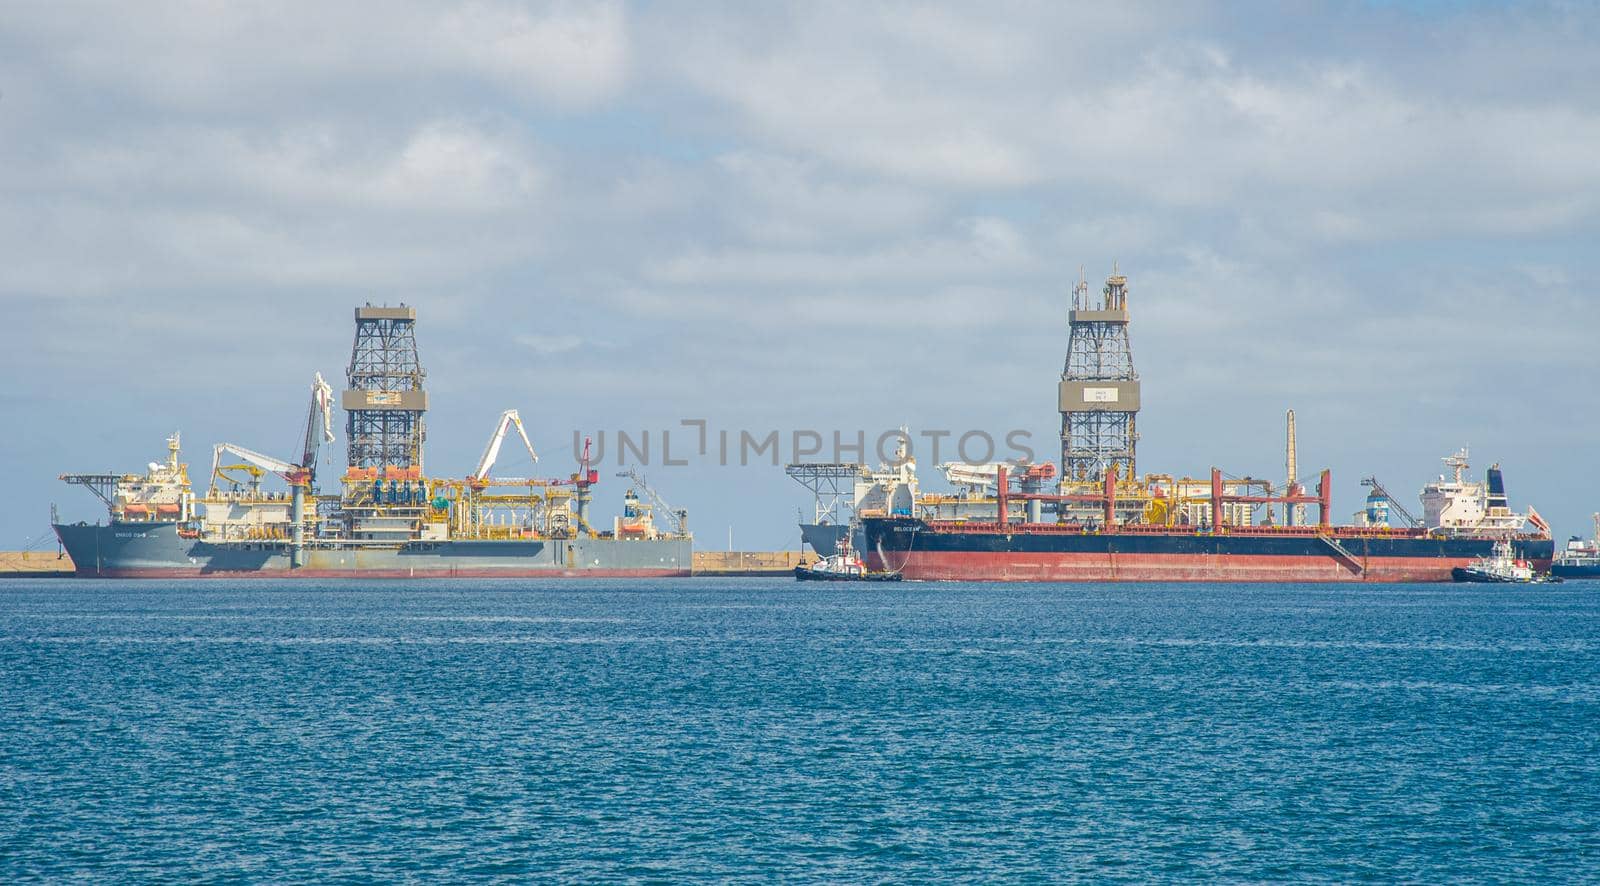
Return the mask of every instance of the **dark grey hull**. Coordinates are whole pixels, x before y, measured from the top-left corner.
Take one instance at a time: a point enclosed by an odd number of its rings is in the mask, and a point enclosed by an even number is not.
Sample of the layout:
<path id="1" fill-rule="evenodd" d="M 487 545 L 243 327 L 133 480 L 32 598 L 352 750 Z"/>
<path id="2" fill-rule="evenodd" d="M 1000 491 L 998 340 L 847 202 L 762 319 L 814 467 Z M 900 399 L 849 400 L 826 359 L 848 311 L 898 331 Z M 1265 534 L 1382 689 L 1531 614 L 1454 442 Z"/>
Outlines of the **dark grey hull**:
<path id="1" fill-rule="evenodd" d="M 291 568 L 291 548 L 288 542 L 217 542 L 181 537 L 176 523 L 141 522 L 102 524 L 58 524 L 54 527 L 79 576 L 120 577 L 189 577 L 222 576 L 422 578 L 427 577 L 481 577 L 562 576 L 621 577 L 688 576 L 692 563 L 692 541 L 687 538 L 642 539 L 492 540 L 414 541 L 400 546 L 308 545 L 303 551 L 303 566 Z"/>
<path id="2" fill-rule="evenodd" d="M 800 524 L 802 541 L 821 557 L 827 557 L 839 553 L 839 541 L 852 532 L 848 524 Z M 865 545 L 865 535 L 857 526 L 851 538 L 852 547 L 856 550 L 861 550 L 861 545 Z"/>
<path id="3" fill-rule="evenodd" d="M 1600 579 L 1600 563 L 1582 563 L 1564 562 L 1556 560 L 1551 567 L 1551 574 L 1557 577 L 1579 579 Z"/>

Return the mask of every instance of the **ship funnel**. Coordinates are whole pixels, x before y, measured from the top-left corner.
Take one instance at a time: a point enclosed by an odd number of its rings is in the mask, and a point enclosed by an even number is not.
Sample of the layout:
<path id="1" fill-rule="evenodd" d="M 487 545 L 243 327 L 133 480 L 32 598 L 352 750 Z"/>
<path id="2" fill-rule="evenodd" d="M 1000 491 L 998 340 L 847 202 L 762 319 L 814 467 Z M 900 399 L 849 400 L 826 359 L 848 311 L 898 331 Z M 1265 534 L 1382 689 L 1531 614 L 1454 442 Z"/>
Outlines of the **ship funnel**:
<path id="1" fill-rule="evenodd" d="M 1509 509 L 1501 468 L 1496 464 L 1487 470 L 1487 506 L 1492 512 L 1494 508 Z"/>

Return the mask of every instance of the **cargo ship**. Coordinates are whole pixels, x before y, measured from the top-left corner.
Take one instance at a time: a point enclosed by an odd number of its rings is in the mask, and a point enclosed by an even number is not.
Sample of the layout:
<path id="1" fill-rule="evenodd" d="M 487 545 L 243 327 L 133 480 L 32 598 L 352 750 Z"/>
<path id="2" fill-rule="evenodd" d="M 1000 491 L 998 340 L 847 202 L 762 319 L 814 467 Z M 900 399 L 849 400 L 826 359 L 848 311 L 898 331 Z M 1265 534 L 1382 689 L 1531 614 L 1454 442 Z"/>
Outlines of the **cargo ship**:
<path id="1" fill-rule="evenodd" d="M 428 404 L 414 338 L 415 308 L 366 306 L 355 310 L 357 334 L 341 404 L 347 415 L 347 463 L 336 492 L 320 495 L 316 477 L 322 444 L 334 442 L 332 389 L 316 375 L 298 461 L 279 459 L 229 442 L 213 446 L 210 484 L 197 492 L 182 459 L 180 435 L 168 437 L 166 457 L 141 473 L 65 474 L 61 480 L 90 489 L 108 509 L 106 522 L 52 523 L 79 576 L 127 578 L 245 577 L 359 578 L 533 577 L 657 577 L 690 575 L 693 543 L 682 511 L 672 511 L 636 472 L 610 528 L 590 525 L 591 488 L 600 482 L 586 443 L 576 472 L 561 478 L 498 477 L 492 472 L 504 442 L 514 430 L 532 462 L 539 460 L 515 409 L 503 412 L 473 474 L 463 478 L 434 478 L 423 473 L 424 414 Z M 265 477 L 279 477 L 288 488 L 277 492 L 262 487 Z"/>
<path id="2" fill-rule="evenodd" d="M 1505 543 L 1535 570 L 1548 571 L 1554 554 L 1548 526 L 1531 507 L 1525 515 L 1510 511 L 1499 466 L 1489 468 L 1485 482 L 1468 481 L 1465 449 L 1445 459 L 1454 476 L 1442 475 L 1422 490 L 1423 517 L 1415 520 L 1371 477 L 1367 507 L 1351 525 L 1333 525 L 1331 471 L 1322 471 L 1313 495 L 1299 481 L 1294 411 L 1287 412 L 1286 479 L 1280 483 L 1252 477 L 1231 477 L 1214 467 L 1208 480 L 1135 472 L 1142 381 L 1134 366 L 1130 334 L 1132 298 L 1127 277 L 1114 267 L 1099 295 L 1092 294 L 1082 273 L 1069 301 L 1069 348 L 1056 391 L 1062 431 L 1059 476 L 1052 465 L 1000 465 L 995 468 L 994 494 L 979 515 L 968 496 L 954 513 L 943 500 L 919 501 L 911 514 L 860 511 L 868 568 L 919 580 L 1046 581 L 1191 581 L 1262 582 L 1451 581 L 1453 569 L 1470 566 Z M 1319 509 L 1315 523 L 1305 520 L 1308 507 Z"/>
<path id="3" fill-rule="evenodd" d="M 1198 481 L 1140 484 L 1139 512 L 1154 519 L 1123 521 L 1114 481 L 1096 503 L 1084 495 L 1008 494 L 1004 476 L 988 520 L 945 520 L 883 515 L 863 517 L 868 567 L 898 573 L 911 580 L 1006 581 L 1447 582 L 1455 569 L 1492 555 L 1497 543 L 1510 543 L 1515 556 L 1537 571 L 1549 571 L 1554 547 L 1547 531 L 1523 532 L 1526 523 L 1543 524 L 1535 511 L 1515 515 L 1505 504 L 1501 469 L 1490 468 L 1485 484 L 1462 479 L 1466 456 L 1460 452 L 1446 461 L 1457 468 L 1456 477 L 1429 484 L 1423 491 L 1425 526 L 1392 528 L 1377 518 L 1364 525 L 1331 525 L 1331 472 L 1323 472 L 1316 496 L 1247 494 L 1214 471 L 1209 495 L 1197 494 Z M 1313 526 L 1251 521 L 1245 518 L 1272 502 L 1290 511 L 1309 502 L 1322 510 Z M 1054 505 L 1067 514 L 1086 502 L 1100 505 L 1100 518 L 1039 522 L 1040 505 Z M 1380 518 L 1381 510 L 1374 505 L 1368 513 Z"/>

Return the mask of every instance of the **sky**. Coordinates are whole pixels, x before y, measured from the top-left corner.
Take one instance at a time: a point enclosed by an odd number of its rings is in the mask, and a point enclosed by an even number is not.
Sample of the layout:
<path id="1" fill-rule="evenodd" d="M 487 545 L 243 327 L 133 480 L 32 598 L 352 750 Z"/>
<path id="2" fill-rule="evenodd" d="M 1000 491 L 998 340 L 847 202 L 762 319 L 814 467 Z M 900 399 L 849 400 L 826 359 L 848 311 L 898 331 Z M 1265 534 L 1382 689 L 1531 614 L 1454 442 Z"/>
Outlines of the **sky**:
<path id="1" fill-rule="evenodd" d="M 1129 278 L 1133 354 L 1143 382 L 1140 471 L 1283 478 L 1283 411 L 1296 410 L 1302 473 L 1333 469 L 1338 517 L 1357 509 L 1373 474 L 1410 508 L 1447 453 L 1470 445 L 1475 471 L 1501 462 L 1514 506 L 1536 505 L 1564 538 L 1600 509 L 1600 372 L 1600 6 L 1586 3 L 825 3 L 213 2 L 17 2 L 0 19 L 0 461 L 8 467 L 9 507 L 0 510 L 0 550 L 47 535 L 51 503 L 69 520 L 104 512 L 58 473 L 142 470 L 178 429 L 198 483 L 218 441 L 291 457 L 300 441 L 313 371 L 342 387 L 357 304 L 413 304 L 430 397 L 428 472 L 468 474 L 503 408 L 519 408 L 542 459 L 503 455 L 504 473 L 570 474 L 574 430 L 611 438 L 596 510 L 612 514 L 627 482 L 616 478 L 616 431 L 656 438 L 646 476 L 710 548 L 792 549 L 808 495 L 767 458 L 724 467 L 692 450 L 688 465 L 660 465 L 660 432 L 672 431 L 675 458 L 699 419 L 710 432 L 879 434 L 893 428 L 1029 433 L 1043 461 L 1057 450 L 1056 388 L 1067 346 L 1066 303 L 1081 270 L 1095 290 L 1115 266 Z"/>

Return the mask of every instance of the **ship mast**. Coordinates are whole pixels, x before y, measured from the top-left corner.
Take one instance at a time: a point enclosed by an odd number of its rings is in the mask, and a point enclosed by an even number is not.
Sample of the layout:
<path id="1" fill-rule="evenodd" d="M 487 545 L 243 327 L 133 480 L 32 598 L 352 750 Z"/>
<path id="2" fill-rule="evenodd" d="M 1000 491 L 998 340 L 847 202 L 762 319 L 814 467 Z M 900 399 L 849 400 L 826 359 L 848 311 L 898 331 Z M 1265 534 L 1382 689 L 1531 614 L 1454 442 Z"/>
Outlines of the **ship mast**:
<path id="1" fill-rule="evenodd" d="M 1302 494 L 1298 483 L 1296 419 L 1294 409 L 1288 409 L 1286 415 L 1286 496 L 1292 497 Z M 1290 526 L 1304 525 L 1304 505 L 1285 503 L 1284 508 L 1284 524 Z"/>

